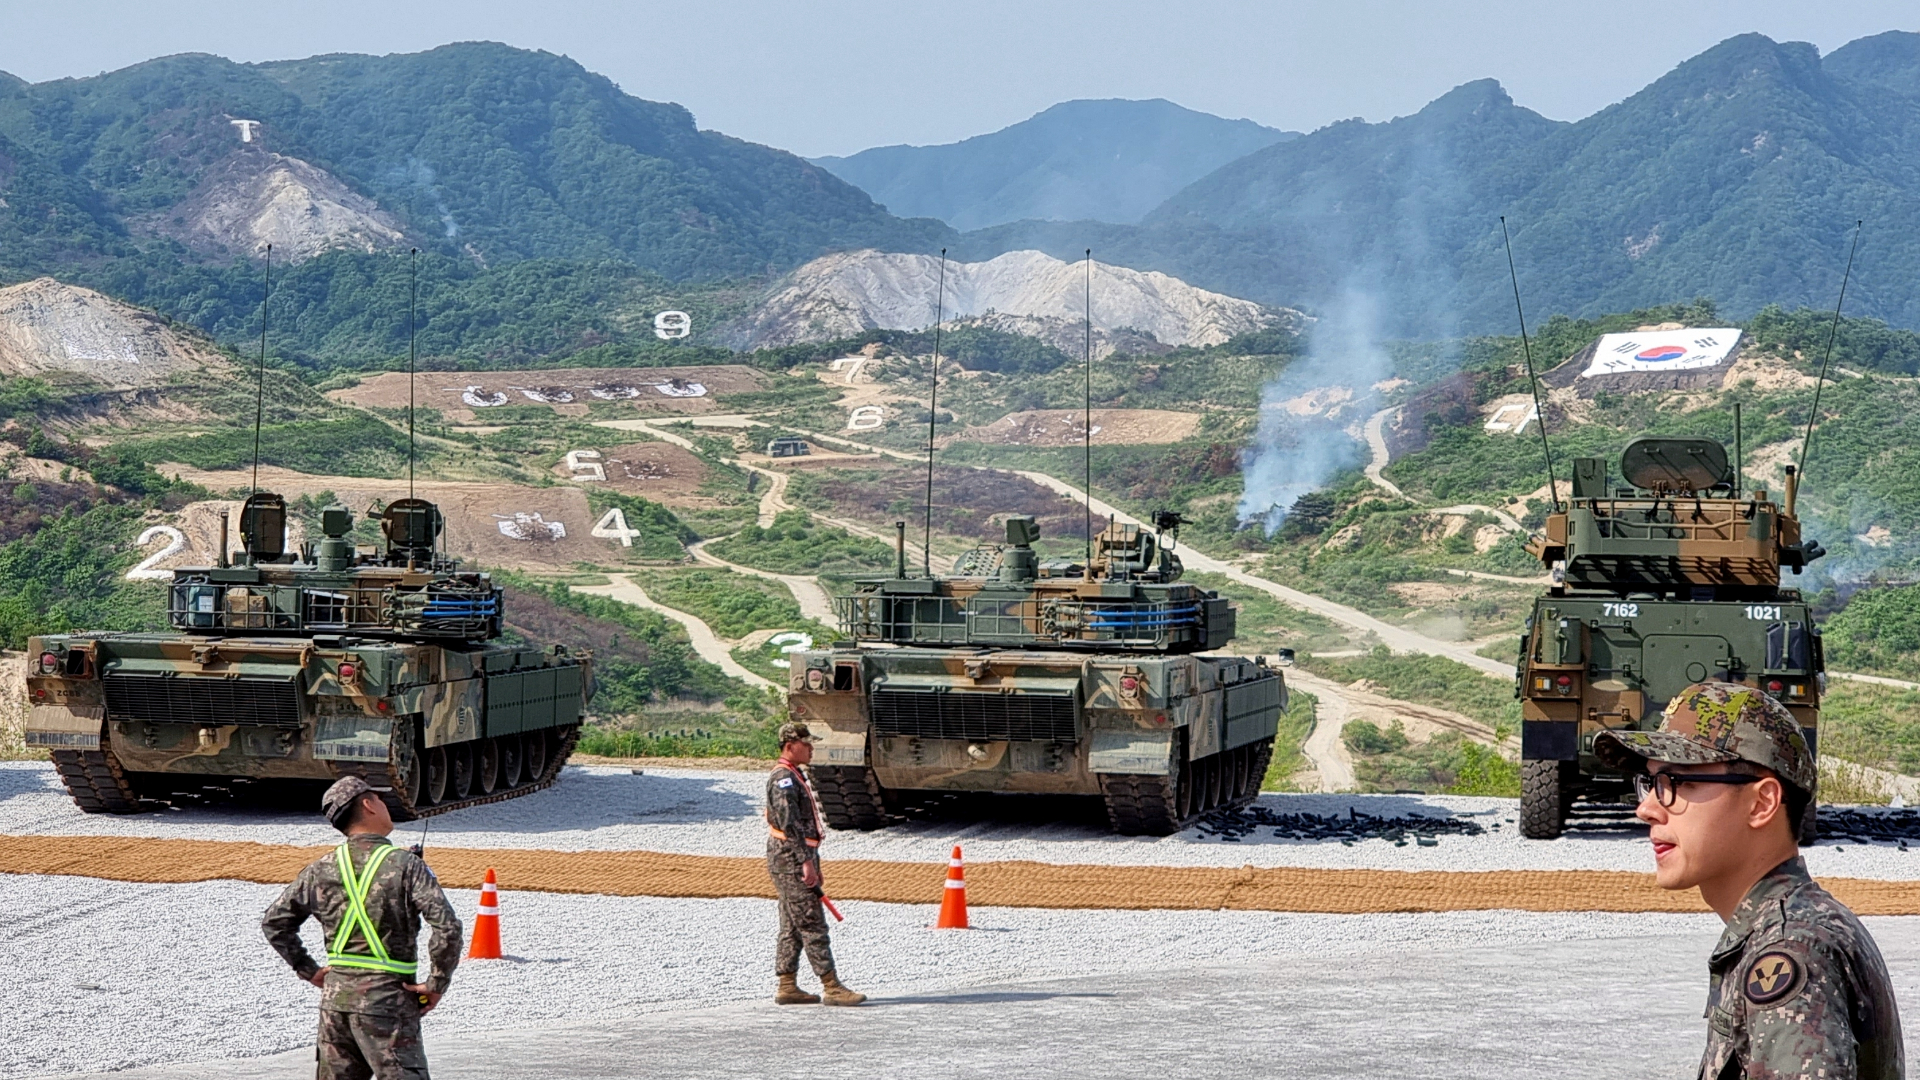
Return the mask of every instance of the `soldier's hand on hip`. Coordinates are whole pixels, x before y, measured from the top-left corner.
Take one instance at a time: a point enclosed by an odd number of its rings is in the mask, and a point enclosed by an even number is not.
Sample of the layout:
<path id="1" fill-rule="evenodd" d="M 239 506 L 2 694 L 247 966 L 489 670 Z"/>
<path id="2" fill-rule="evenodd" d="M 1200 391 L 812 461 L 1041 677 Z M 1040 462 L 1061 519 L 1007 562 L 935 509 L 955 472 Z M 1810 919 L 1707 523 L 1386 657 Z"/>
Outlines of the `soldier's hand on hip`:
<path id="1" fill-rule="evenodd" d="M 441 1001 L 444 994 L 431 991 L 426 984 L 403 984 L 403 989 L 419 995 L 425 999 L 421 1004 L 421 1014 L 424 1015 L 432 1011 Z"/>
<path id="2" fill-rule="evenodd" d="M 818 888 L 821 883 L 821 873 L 819 863 L 815 860 L 810 859 L 803 864 L 802 877 L 803 884 L 810 888 Z"/>
<path id="3" fill-rule="evenodd" d="M 330 969 L 326 967 L 321 967 L 305 980 L 317 987 L 324 988 L 325 980 Z"/>

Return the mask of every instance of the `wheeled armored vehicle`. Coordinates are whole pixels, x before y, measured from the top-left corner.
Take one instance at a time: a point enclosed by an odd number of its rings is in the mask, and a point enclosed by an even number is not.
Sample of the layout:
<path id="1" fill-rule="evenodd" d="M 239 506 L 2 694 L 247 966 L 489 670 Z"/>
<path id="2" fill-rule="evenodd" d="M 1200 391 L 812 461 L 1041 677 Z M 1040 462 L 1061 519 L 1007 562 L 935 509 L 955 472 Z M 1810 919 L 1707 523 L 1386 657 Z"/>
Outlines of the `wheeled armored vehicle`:
<path id="1" fill-rule="evenodd" d="M 1163 513 L 1152 530 L 1115 523 L 1096 538 L 1088 564 L 1040 559 L 1033 546 L 1040 530 L 1031 516 L 1006 520 L 1006 542 L 965 553 L 949 576 L 908 576 L 901 540 L 895 576 L 862 580 L 835 604 L 845 640 L 792 655 L 788 712 L 822 739 L 812 768 L 825 817 L 836 828 L 871 829 L 887 825 L 907 800 L 963 792 L 1099 796 L 1116 832 L 1168 835 L 1212 810 L 1253 801 L 1268 768 L 1287 692 L 1281 673 L 1260 659 L 1218 655 L 1235 634 L 1235 614 L 1226 598 L 1179 580 L 1183 569 L 1166 535 L 1180 519 Z"/>
<path id="2" fill-rule="evenodd" d="M 256 493 L 241 507 L 242 556 L 230 565 L 224 518 L 218 564 L 177 570 L 168 588 L 169 632 L 46 634 L 29 640 L 27 744 L 48 749 L 63 784 L 83 811 L 117 813 L 248 789 L 264 793 L 322 786 L 346 775 L 362 775 L 404 820 L 526 794 L 552 784 L 573 747 L 593 685 L 588 655 L 502 644 L 503 592 L 487 573 L 463 571 L 437 547 L 445 522 L 434 504 L 409 497 L 379 511 L 384 548 L 351 544 L 352 513 L 337 505 L 320 511 L 321 539 L 297 552 L 286 551 L 287 505 L 279 495 Z"/>
<path id="3" fill-rule="evenodd" d="M 1516 694 L 1522 701 L 1522 834 L 1530 839 L 1556 838 L 1579 800 L 1618 804 L 1631 778 L 1610 772 L 1592 753 L 1596 734 L 1610 728 L 1655 729 L 1668 700 L 1691 683 L 1713 678 L 1751 685 L 1776 698 L 1792 712 L 1817 752 L 1820 701 L 1825 679 L 1821 637 L 1800 591 L 1781 586 L 1782 567 L 1797 573 L 1825 552 L 1816 541 L 1803 540 L 1795 511 L 1798 477 L 1789 465 L 1780 502 L 1764 490 L 1745 491 L 1723 445 L 1711 439 L 1642 437 L 1628 444 L 1620 462 L 1626 486 L 1612 487 L 1604 459 L 1576 458 L 1569 504 L 1549 516 L 1532 549 L 1551 573 L 1551 586 L 1535 602 L 1519 657 Z"/>

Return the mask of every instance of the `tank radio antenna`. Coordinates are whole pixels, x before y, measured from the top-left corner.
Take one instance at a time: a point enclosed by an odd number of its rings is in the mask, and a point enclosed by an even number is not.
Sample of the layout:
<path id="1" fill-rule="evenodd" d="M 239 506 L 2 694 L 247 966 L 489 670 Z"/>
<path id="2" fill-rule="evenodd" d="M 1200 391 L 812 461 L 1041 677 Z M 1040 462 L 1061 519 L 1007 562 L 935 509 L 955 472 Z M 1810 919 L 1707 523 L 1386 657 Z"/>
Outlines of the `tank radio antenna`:
<path id="1" fill-rule="evenodd" d="M 1559 507 L 1550 447 L 1545 429 L 1545 415 L 1541 400 L 1520 298 L 1517 277 L 1506 220 L 1503 214 L 1500 219 L 1515 300 L 1534 411 L 1542 442 L 1547 474 L 1549 499 L 1552 511 L 1558 513 Z"/>
<path id="2" fill-rule="evenodd" d="M 1810 451 L 1811 439 L 1817 419 L 1821 393 L 1836 340 L 1844 299 L 1860 237 L 1863 220 L 1856 220 L 1856 229 L 1831 325 L 1829 339 L 1821 365 L 1799 462 L 1800 481 L 1804 483 Z"/>
<path id="3" fill-rule="evenodd" d="M 1088 581 L 1092 579 L 1093 536 L 1091 527 L 1092 513 L 1090 438 L 1091 434 L 1091 377 L 1093 360 L 1091 334 L 1091 285 L 1092 267 L 1091 250 L 1087 248 L 1086 257 L 1085 309 L 1085 388 L 1083 430 L 1083 446 L 1085 498 L 1086 564 L 1084 575 Z"/>
<path id="4" fill-rule="evenodd" d="M 417 357 L 415 313 L 417 302 L 417 248 L 412 248 L 410 254 L 409 346 L 409 398 L 408 421 L 409 445 L 409 501 L 415 499 L 415 462 L 416 458 L 415 439 L 415 370 Z"/>
<path id="5" fill-rule="evenodd" d="M 929 429 L 927 453 L 926 498 L 923 538 L 923 571 L 931 578 L 931 520 L 934 468 L 934 447 L 937 401 L 940 333 L 944 312 L 944 275 L 946 263 L 946 248 L 940 251 L 940 264 L 937 290 L 932 371 L 929 405 Z"/>
<path id="6" fill-rule="evenodd" d="M 258 493 L 258 475 L 264 400 L 264 380 L 267 344 L 268 322 L 268 301 L 271 291 L 271 244 L 267 243 L 265 252 L 264 283 L 261 316 L 262 321 L 259 368 L 257 385 L 255 434 L 250 496 Z"/>

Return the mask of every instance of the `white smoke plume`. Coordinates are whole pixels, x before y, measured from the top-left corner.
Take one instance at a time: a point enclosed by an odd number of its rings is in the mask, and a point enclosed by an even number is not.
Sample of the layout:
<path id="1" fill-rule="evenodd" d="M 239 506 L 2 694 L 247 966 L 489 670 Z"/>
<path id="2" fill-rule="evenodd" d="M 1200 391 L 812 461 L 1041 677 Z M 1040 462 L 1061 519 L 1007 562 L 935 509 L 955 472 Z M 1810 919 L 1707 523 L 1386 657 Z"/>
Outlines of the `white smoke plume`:
<path id="1" fill-rule="evenodd" d="M 1269 536 L 1277 530 L 1298 497 L 1318 489 L 1339 472 L 1363 463 L 1368 453 L 1359 432 L 1379 396 L 1371 387 L 1390 376 L 1393 364 L 1383 345 L 1377 301 L 1372 292 L 1350 285 L 1312 325 L 1307 355 L 1288 366 L 1263 388 L 1259 424 L 1253 443 L 1243 452 L 1243 494 L 1237 511 L 1242 525 L 1261 523 Z"/>

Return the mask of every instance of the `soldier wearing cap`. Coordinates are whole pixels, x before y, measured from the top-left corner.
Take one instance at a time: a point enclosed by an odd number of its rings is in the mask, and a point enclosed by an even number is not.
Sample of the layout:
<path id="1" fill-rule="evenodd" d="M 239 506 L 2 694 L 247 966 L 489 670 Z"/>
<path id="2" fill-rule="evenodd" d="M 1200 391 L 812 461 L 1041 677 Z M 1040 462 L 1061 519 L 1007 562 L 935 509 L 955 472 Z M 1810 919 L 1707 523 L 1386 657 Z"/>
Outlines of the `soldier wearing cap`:
<path id="1" fill-rule="evenodd" d="M 1817 1077 L 1891 1080 L 1904 1076 L 1902 1035 L 1892 988 L 1880 952 L 1857 916 L 1811 880 L 1798 851 L 1798 838 L 1818 787 L 1815 762 L 1797 722 L 1788 710 L 1758 689 L 1727 681 L 1692 684 L 1669 702 L 1657 731 L 1606 731 L 1596 739 L 1595 752 L 1608 766 L 1634 772 L 1640 801 L 1637 816 L 1649 824 L 1658 884 L 1667 889 L 1695 888 L 1727 925 L 1709 961 L 1708 1043 L 1699 1074 L 1703 1079 Z"/>
<path id="2" fill-rule="evenodd" d="M 347 777 L 333 784 L 322 797 L 322 812 L 347 838 L 334 851 L 306 866 L 263 916 L 262 925 L 268 940 L 302 979 L 320 987 L 323 993 L 316 1049 L 318 1080 L 427 1079 L 428 1072 L 419 1019 L 439 1004 L 461 955 L 462 926 L 436 880 L 420 858 L 388 842 L 394 823 L 384 799 L 360 777 Z M 306 950 L 298 931 L 309 917 L 317 918 L 325 931 L 327 966 L 319 966 Z M 418 982 L 416 939 L 421 918 L 432 928 L 429 975 Z"/>
<path id="3" fill-rule="evenodd" d="M 778 896 L 779 927 L 776 948 L 777 1004 L 810 1004 L 859 1005 L 866 997 L 849 989 L 837 979 L 823 908 L 823 884 L 818 851 L 825 829 L 806 767 L 812 760 L 814 738 L 805 724 L 788 722 L 779 729 L 782 754 L 768 780 L 766 817 L 769 829 L 766 862 Z M 802 948 L 824 988 L 820 997 L 801 990 L 797 983 L 798 962 Z"/>

